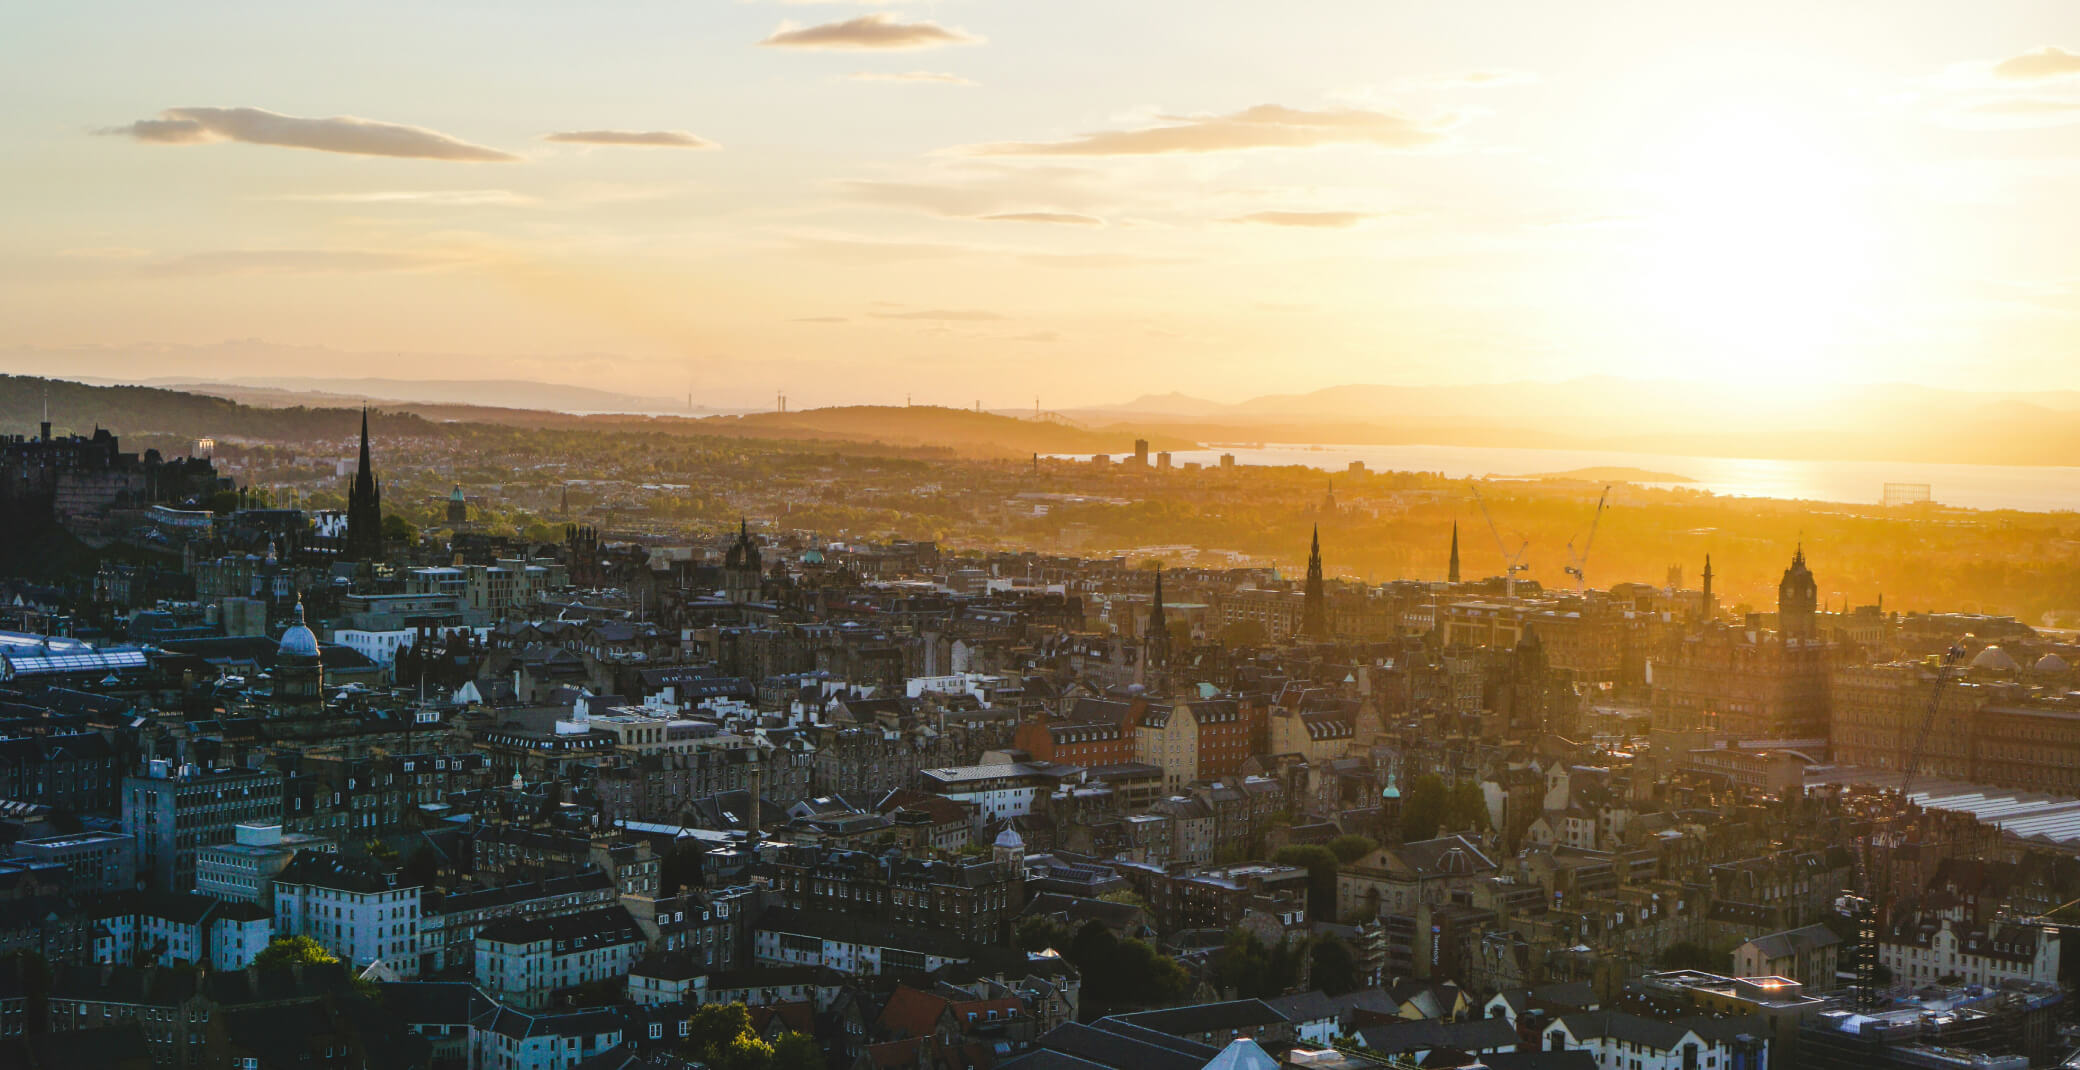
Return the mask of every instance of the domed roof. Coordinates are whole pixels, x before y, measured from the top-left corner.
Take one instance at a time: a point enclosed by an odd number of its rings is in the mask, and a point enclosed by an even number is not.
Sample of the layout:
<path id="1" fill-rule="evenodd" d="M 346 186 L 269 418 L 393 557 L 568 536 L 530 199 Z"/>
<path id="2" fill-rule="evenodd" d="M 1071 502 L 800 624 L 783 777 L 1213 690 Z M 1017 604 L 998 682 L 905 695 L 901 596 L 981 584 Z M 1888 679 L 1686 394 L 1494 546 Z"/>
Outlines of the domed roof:
<path id="1" fill-rule="evenodd" d="M 2049 675 L 2070 673 L 2070 664 L 2063 658 L 2055 653 L 2047 653 L 2034 664 L 2034 672 Z"/>
<path id="2" fill-rule="evenodd" d="M 459 484 L 455 484 L 451 492 L 449 500 L 452 502 L 462 502 L 466 500 L 463 489 Z"/>
<path id="3" fill-rule="evenodd" d="M 1014 828 L 1007 826 L 999 835 L 994 842 L 994 846 L 1009 848 L 1023 848 L 1024 844 L 1022 838 Z"/>
<path id="4" fill-rule="evenodd" d="M 2016 660 L 1998 645 L 1989 645 L 1975 656 L 1970 663 L 1971 668 L 1999 672 L 2011 672 L 2018 671 L 2020 667 Z"/>
<path id="5" fill-rule="evenodd" d="M 801 560 L 806 565 L 820 565 L 824 563 L 825 559 L 823 553 L 819 550 L 813 548 L 803 553 Z"/>
<path id="6" fill-rule="evenodd" d="M 296 607 L 293 622 L 283 633 L 278 649 L 278 656 L 309 658 L 316 659 L 319 655 L 318 643 L 314 634 L 305 622 L 303 606 L 299 600 Z"/>

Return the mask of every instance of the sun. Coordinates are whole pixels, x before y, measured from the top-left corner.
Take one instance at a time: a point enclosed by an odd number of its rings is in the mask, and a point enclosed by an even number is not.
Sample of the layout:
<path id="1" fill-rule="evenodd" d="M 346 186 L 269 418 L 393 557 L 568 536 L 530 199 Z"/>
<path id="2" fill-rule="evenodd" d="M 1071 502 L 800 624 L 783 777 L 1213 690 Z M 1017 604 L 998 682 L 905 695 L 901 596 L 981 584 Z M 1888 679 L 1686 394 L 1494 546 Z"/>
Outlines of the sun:
<path id="1" fill-rule="evenodd" d="M 1659 355 L 1693 374 L 1727 380 L 1789 374 L 1829 377 L 1842 349 L 1864 339 L 1881 260 L 1880 235 L 1867 202 L 1872 175 L 1838 140 L 1827 140 L 1792 116 L 1745 111 L 1694 120 L 1658 155 L 1640 191 L 1644 199 L 1638 273 L 1643 315 L 1670 350 Z"/>

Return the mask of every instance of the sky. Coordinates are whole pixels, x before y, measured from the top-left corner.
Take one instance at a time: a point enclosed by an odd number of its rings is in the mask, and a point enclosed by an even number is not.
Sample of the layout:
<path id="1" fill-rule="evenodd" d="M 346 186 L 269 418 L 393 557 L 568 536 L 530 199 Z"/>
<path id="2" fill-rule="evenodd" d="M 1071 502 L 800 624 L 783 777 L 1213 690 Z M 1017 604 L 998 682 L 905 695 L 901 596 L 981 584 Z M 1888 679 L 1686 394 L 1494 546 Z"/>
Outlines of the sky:
<path id="1" fill-rule="evenodd" d="M 1353 383 L 1442 384 L 1611 376 L 1691 379 L 1766 392 L 1787 380 L 1926 383 L 2002 391 L 2080 386 L 2080 3 L 1506 3 L 949 0 L 891 4 L 707 0 L 645 4 L 191 3 L 19 5 L 0 34 L 0 157 L 0 371 L 115 377 L 310 375 L 533 379 L 733 405 L 923 402 L 1061 408 L 1174 391 L 1225 401 Z"/>

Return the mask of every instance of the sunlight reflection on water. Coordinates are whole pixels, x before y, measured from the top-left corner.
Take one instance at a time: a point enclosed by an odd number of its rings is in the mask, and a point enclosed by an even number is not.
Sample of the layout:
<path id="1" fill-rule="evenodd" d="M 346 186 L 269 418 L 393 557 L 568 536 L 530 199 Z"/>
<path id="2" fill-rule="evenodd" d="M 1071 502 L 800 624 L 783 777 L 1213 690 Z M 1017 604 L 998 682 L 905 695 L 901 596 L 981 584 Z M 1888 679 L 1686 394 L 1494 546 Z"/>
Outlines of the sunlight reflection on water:
<path id="1" fill-rule="evenodd" d="M 1449 477 L 1524 476 L 1594 467 L 1621 466 L 1690 477 L 1694 482 L 1679 485 L 1724 495 L 1870 504 L 1881 502 L 1884 483 L 1927 483 L 1938 503 L 1978 509 L 2080 510 L 2080 467 L 2010 466 L 1863 461 L 1802 461 L 1615 452 L 1416 445 L 1322 445 L 1275 444 L 1173 452 L 1173 462 L 1217 465 L 1222 453 L 1233 453 L 1241 465 L 1302 465 L 1333 472 L 1344 470 L 1351 460 L 1363 461 L 1369 470 L 1438 471 Z"/>

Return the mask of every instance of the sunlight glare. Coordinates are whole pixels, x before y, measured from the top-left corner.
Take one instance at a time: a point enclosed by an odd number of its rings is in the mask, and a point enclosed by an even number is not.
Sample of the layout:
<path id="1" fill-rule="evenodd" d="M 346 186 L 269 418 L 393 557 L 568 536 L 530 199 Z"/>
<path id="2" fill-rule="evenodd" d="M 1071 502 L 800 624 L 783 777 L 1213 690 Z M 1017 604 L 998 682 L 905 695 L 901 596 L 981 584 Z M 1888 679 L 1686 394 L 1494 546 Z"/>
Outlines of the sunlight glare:
<path id="1" fill-rule="evenodd" d="M 1691 124 L 1685 137 L 1669 147 L 1643 189 L 1651 207 L 1640 269 L 1647 314 L 1673 349 L 1666 354 L 1697 373 L 1736 379 L 1796 372 L 1811 377 L 1831 377 L 1829 350 L 1857 340 L 1876 272 L 1877 232 L 1858 193 L 1867 185 L 1865 170 L 1836 142 L 1822 139 L 1779 116 L 1751 112 L 1718 116 Z"/>

